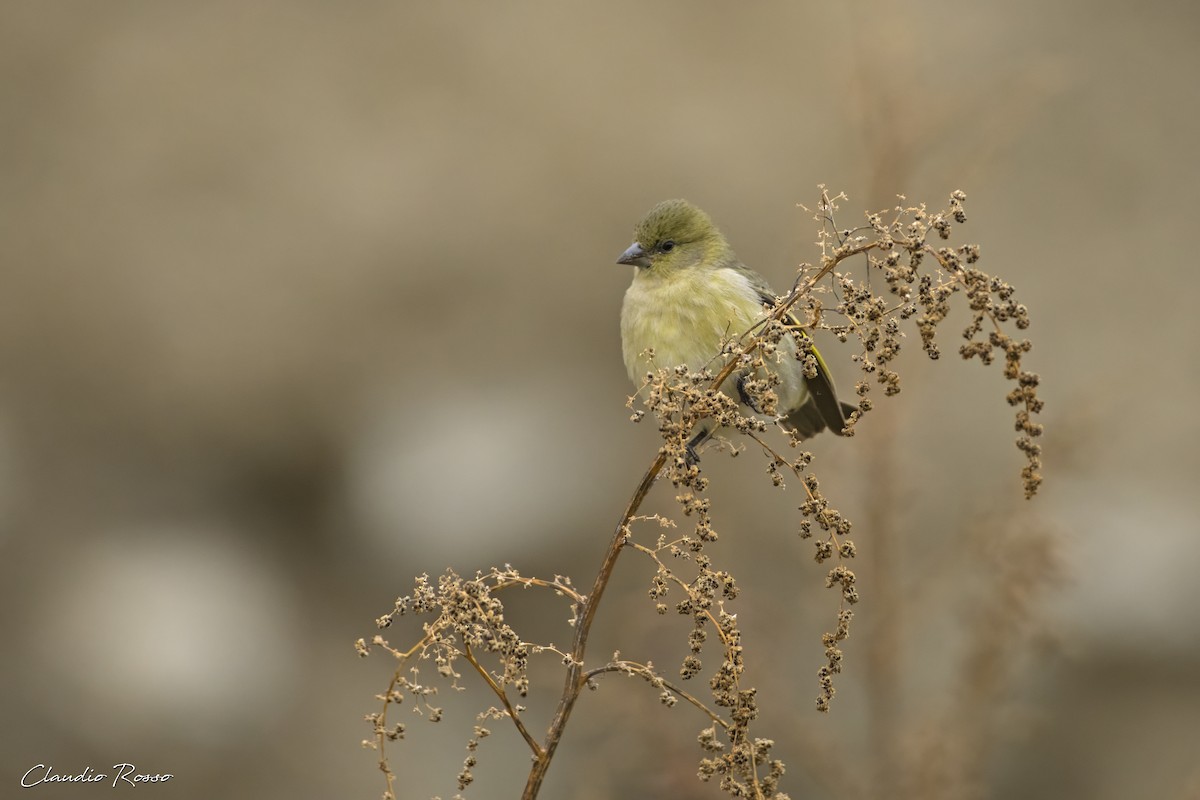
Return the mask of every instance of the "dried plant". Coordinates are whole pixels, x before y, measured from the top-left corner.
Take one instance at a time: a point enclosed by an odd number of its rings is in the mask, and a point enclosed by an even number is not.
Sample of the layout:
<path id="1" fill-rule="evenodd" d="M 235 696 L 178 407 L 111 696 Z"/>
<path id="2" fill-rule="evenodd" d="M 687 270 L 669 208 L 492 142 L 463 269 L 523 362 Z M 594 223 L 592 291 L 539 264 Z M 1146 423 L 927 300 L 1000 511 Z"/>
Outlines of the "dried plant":
<path id="1" fill-rule="evenodd" d="M 832 197 L 823 190 L 814 215 L 819 227 L 820 262 L 802 266 L 790 292 L 776 299 L 753 330 L 733 332 L 706 369 L 664 368 L 650 372 L 630 403 L 634 422 L 651 415 L 663 442 L 618 522 L 590 591 L 582 594 L 566 576 L 548 580 L 524 576 L 508 564 L 464 577 L 449 571 L 434 582 L 424 575 L 376 624 L 385 629 L 403 615 L 423 618 L 422 636 L 407 648 L 393 646 L 381 635 L 355 643 L 361 656 L 377 646 L 399 661 L 377 712 L 368 715 L 373 737 L 363 743 L 377 750 L 387 785 L 385 798 L 396 797 L 396 778 L 385 748 L 405 736 L 405 727 L 390 711 L 407 706 L 434 722 L 443 716 L 435 701 L 439 684 L 458 688 L 464 673 L 475 673 L 498 702 L 479 714 L 458 781 L 460 795 L 471 785 L 480 741 L 490 734 L 489 723 L 507 720 L 530 748 L 532 763 L 522 798 L 537 798 L 579 696 L 608 673 L 640 678 L 670 707 L 683 700 L 701 714 L 699 778 L 717 782 L 730 797 L 782 799 L 783 763 L 772 756 L 773 740 L 757 736 L 758 694 L 747 678 L 739 620 L 730 609 L 741 588 L 731 574 L 715 565 L 708 546 L 718 538 L 710 516 L 709 481 L 688 444 L 697 426 L 704 423 L 730 435 L 717 438 L 719 448 L 736 456 L 749 447 L 761 451 L 774 486 L 796 481 L 804 491 L 797 527 L 839 600 L 829 630 L 822 635 L 823 662 L 817 672 L 816 709 L 828 712 L 843 665 L 842 643 L 849 635 L 859 592 L 851 564 L 856 554 L 850 520 L 834 507 L 811 468 L 813 457 L 791 433 L 768 420 L 775 406 L 773 361 L 793 355 L 778 344 L 798 328 L 828 330 L 842 343 L 857 343 L 849 358 L 858 366 L 857 406 L 844 431 L 849 435 L 874 408 L 871 395 L 877 386 L 887 398 L 901 392 L 901 379 L 893 366 L 911 322 L 929 359 L 940 358 L 939 332 L 959 296 L 970 313 L 959 355 L 988 364 L 1001 360 L 1005 377 L 1015 386 L 1007 397 L 1015 412 L 1016 442 L 1026 461 L 1021 473 L 1025 497 L 1033 497 L 1041 482 L 1038 376 L 1021 365 L 1031 343 L 1013 334 L 1029 327 L 1028 313 L 1008 284 L 979 270 L 979 246 L 936 246 L 966 220 L 963 193 L 953 192 L 946 210 L 935 213 L 903 200 L 891 211 L 867 214 L 864 226 L 843 230 L 834 219 L 843 195 Z M 679 667 L 671 678 L 652 664 L 615 655 L 598 661 L 587 656 L 588 635 L 619 556 L 626 551 L 640 555 L 650 568 L 649 596 L 657 613 L 685 616 L 690 623 Z M 574 639 L 568 648 L 525 641 L 506 621 L 500 595 L 512 586 L 552 592 L 566 602 Z M 521 702 L 530 693 L 529 659 L 547 655 L 562 663 L 566 679 L 547 730 L 531 731 Z M 646 496 L 660 477 L 671 483 L 686 530 L 675 519 L 639 513 Z M 717 389 L 735 371 L 757 414 Z M 815 374 L 816 358 L 806 335 L 794 354 Z M 707 673 L 707 694 L 683 688 Z M 843 265 L 866 263 L 863 280 Z M 981 692 L 996 692 L 994 674 Z M 422 678 L 431 665 L 436 677 Z"/>

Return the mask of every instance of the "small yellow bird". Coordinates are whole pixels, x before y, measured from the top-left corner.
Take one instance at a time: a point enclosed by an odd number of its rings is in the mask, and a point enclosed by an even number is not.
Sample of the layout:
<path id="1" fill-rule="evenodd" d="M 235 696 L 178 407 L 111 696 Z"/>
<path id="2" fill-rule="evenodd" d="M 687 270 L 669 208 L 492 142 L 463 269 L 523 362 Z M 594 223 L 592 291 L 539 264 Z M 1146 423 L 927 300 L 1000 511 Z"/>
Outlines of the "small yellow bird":
<path id="1" fill-rule="evenodd" d="M 624 298 L 621 321 L 624 361 L 631 380 L 638 387 L 648 370 L 685 365 L 693 371 L 712 366 L 726 337 L 740 335 L 760 323 L 777 297 L 763 278 L 740 262 L 728 243 L 707 214 L 686 201 L 677 199 L 660 202 L 639 221 L 634 232 L 635 241 L 616 262 L 636 267 L 633 278 Z M 781 380 L 775 389 L 781 421 L 804 440 L 827 428 L 842 436 L 847 417 L 856 407 L 837 400 L 831 375 L 819 353 L 812 349 L 817 365 L 816 377 L 805 379 L 803 362 L 796 359 L 796 338 L 808 338 L 799 321 L 791 316 L 784 321 L 793 334 L 781 340 L 771 367 Z M 746 376 L 735 373 L 721 388 L 754 410 L 741 385 Z M 698 432 L 689 445 L 690 452 L 713 432 L 706 429 Z M 736 384 L 737 394 L 727 391 L 732 381 Z M 655 356 L 652 363 L 646 356 L 651 348 Z"/>

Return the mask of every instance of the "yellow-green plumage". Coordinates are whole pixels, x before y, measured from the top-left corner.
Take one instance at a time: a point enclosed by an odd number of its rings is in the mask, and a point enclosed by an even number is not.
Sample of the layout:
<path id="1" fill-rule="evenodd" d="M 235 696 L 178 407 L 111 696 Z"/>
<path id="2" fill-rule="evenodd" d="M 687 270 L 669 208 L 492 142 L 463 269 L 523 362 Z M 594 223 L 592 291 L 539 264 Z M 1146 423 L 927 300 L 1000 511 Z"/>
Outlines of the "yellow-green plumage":
<path id="1" fill-rule="evenodd" d="M 624 298 L 621 321 L 624 360 L 631 380 L 639 386 L 648 369 L 685 365 L 694 370 L 715 364 L 723 339 L 746 332 L 764 317 L 764 305 L 776 298 L 764 279 L 741 263 L 706 213 L 683 200 L 668 200 L 657 205 L 641 219 L 634 231 L 634 242 L 618 261 L 635 266 L 634 278 Z M 795 358 L 796 342 L 790 335 L 780 342 L 774 364 L 781 381 L 776 388 L 779 413 L 805 439 L 827 427 L 840 434 L 851 407 L 836 402 L 831 378 L 820 360 L 817 378 L 805 380 L 802 363 Z M 737 398 L 733 376 L 721 389 Z M 647 359 L 646 352 L 653 349 L 653 365 Z"/>

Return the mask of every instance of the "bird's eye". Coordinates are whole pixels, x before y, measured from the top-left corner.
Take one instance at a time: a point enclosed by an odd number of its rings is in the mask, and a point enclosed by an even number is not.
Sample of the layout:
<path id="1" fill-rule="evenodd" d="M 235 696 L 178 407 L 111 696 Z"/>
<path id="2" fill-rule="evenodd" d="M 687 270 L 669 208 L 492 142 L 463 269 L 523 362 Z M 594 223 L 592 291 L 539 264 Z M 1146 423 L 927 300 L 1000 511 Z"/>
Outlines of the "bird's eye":
<path id="1" fill-rule="evenodd" d="M 669 252 L 674 249 L 676 245 L 674 241 L 668 240 L 661 244 L 660 249 L 664 252 Z"/>

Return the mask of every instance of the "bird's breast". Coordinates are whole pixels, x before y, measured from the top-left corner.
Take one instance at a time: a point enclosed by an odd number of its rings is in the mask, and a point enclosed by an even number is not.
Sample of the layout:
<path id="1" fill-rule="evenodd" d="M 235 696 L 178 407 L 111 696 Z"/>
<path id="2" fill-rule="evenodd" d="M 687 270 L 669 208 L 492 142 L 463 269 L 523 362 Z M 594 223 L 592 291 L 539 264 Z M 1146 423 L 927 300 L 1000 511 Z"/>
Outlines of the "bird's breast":
<path id="1" fill-rule="evenodd" d="M 695 371 L 709 365 L 719 353 L 723 338 L 742 334 L 761 316 L 762 308 L 756 291 L 745 276 L 732 269 L 690 270 L 686 273 L 667 277 L 638 274 L 625 294 L 621 321 L 624 359 L 631 380 L 638 385 L 648 369 L 686 365 Z M 652 365 L 645 354 L 650 348 L 655 352 Z"/>

